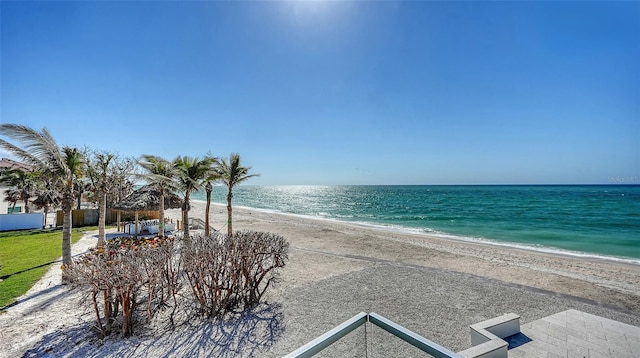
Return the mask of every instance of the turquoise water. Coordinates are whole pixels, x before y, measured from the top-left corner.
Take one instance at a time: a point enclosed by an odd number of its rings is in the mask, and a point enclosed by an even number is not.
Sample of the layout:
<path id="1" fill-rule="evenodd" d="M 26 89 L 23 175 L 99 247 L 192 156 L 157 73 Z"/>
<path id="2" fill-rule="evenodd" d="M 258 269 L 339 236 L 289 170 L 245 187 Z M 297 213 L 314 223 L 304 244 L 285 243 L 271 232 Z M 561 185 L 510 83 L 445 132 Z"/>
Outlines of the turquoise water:
<path id="1" fill-rule="evenodd" d="M 398 230 L 420 232 L 466 240 L 490 241 L 497 244 L 522 247 L 544 251 L 561 251 L 569 254 L 623 259 L 640 263 L 640 186 L 602 186 L 266 186 L 242 186 L 234 189 L 234 205 L 327 219 L 355 222 Z M 213 202 L 224 203 L 226 187 L 215 187 Z M 193 199 L 204 200 L 204 195 L 196 194 Z"/>

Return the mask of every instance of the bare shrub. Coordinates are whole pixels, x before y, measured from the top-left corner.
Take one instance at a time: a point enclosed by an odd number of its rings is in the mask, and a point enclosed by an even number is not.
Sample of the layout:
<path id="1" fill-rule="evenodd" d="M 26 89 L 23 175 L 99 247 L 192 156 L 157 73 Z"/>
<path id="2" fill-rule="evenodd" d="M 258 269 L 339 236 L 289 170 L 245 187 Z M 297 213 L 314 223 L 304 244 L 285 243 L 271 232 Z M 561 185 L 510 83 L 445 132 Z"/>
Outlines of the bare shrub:
<path id="1" fill-rule="evenodd" d="M 242 282 L 243 292 L 242 297 L 246 308 L 259 302 L 269 286 L 278 280 L 279 276 L 278 268 L 284 267 L 288 258 L 288 252 L 289 244 L 282 236 L 266 232 L 237 231 L 231 239 L 239 246 L 240 262 L 239 268 L 241 270 L 244 281 Z"/>
<path id="2" fill-rule="evenodd" d="M 230 273 L 232 264 L 228 262 L 229 254 L 222 236 L 215 234 L 210 237 L 196 235 L 183 242 L 181 254 L 182 265 L 187 278 L 194 302 L 198 313 L 210 317 L 218 315 L 225 307 L 230 306 L 235 296 L 233 289 L 234 285 L 229 282 Z"/>
<path id="3" fill-rule="evenodd" d="M 235 309 L 241 304 L 245 309 L 259 302 L 267 289 L 279 276 L 278 268 L 284 267 L 288 257 L 288 244 L 282 236 L 270 233 L 245 231 L 238 231 L 231 237 L 217 233 L 209 237 L 201 236 L 196 236 L 185 242 L 182 251 L 182 260 L 184 269 L 198 313 L 207 317 L 213 317 Z"/>
<path id="4" fill-rule="evenodd" d="M 279 268 L 284 267 L 288 257 L 288 243 L 281 235 L 262 232 L 239 231 L 231 238 L 218 233 L 209 237 L 197 236 L 179 241 L 169 237 L 160 237 L 140 239 L 132 238 L 118 238 L 107 241 L 105 247 L 92 250 L 64 267 L 65 273 L 74 285 L 87 290 L 95 312 L 98 330 L 106 337 L 119 327 L 124 338 L 132 334 L 137 311 L 145 311 L 147 323 L 161 310 L 170 307 L 169 319 L 173 325 L 177 308 L 194 309 L 199 316 L 215 317 L 240 308 L 247 309 L 256 305 L 267 290 L 279 277 Z M 181 288 L 186 283 L 189 288 L 188 301 L 182 300 Z"/>
<path id="5" fill-rule="evenodd" d="M 99 330 L 105 336 L 111 334 L 113 325 L 117 320 L 121 309 L 121 334 L 125 337 L 131 335 L 134 322 L 134 313 L 142 295 L 146 298 L 147 317 L 150 319 L 157 308 L 162 306 L 169 297 L 174 299 L 177 291 L 175 266 L 173 255 L 173 238 L 136 239 L 132 238 L 118 238 L 108 241 L 105 247 L 92 250 L 65 267 L 65 273 L 76 286 L 80 286 L 90 291 Z"/>

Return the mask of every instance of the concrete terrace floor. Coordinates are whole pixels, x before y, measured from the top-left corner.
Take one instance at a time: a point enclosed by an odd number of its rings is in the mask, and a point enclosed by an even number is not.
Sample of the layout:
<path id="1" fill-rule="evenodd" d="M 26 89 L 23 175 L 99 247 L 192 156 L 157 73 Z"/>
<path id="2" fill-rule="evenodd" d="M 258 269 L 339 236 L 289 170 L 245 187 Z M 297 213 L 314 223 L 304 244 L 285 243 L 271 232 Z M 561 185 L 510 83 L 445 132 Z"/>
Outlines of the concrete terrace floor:
<path id="1" fill-rule="evenodd" d="M 541 357 L 554 358 L 558 357 L 569 358 L 577 357 L 584 358 L 616 357 L 623 358 L 635 358 L 640 357 L 640 327 L 633 326 L 573 309 L 565 311 L 533 321 L 522 326 L 520 332 L 531 340 L 508 351 L 509 358 L 524 358 Z"/>

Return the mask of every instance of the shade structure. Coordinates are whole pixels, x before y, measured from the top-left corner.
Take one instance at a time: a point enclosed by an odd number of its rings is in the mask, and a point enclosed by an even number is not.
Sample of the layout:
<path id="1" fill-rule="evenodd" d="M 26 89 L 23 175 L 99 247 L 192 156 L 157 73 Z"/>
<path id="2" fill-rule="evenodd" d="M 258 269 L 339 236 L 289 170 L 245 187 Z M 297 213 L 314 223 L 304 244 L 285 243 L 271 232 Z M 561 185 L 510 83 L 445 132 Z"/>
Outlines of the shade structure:
<path id="1" fill-rule="evenodd" d="M 136 234 L 138 231 L 137 225 L 138 219 L 138 210 L 159 210 L 159 197 L 160 199 L 159 190 L 151 186 L 143 186 L 130 194 L 121 201 L 113 206 L 115 209 L 131 211 L 136 211 Z M 165 193 L 164 198 L 164 209 L 182 208 L 183 200 L 178 196 L 172 193 Z"/>
<path id="2" fill-rule="evenodd" d="M 159 210 L 159 191 L 153 187 L 147 186 L 143 186 L 133 192 L 118 203 L 114 205 L 114 209 L 125 210 Z M 182 208 L 183 200 L 178 196 L 172 193 L 165 193 L 164 204 L 164 209 Z"/>

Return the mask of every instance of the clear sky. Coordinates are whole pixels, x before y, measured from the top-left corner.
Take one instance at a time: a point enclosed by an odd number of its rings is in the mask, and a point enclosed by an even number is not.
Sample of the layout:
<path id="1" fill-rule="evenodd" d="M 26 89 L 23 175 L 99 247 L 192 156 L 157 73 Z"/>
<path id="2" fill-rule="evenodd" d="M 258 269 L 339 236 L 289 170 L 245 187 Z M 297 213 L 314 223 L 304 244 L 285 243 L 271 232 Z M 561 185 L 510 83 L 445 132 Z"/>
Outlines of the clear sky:
<path id="1" fill-rule="evenodd" d="M 588 1 L 544 2 L 303 1 L 209 1 L 1 2 L 1 122 L 48 128 L 59 144 L 115 151 L 122 155 L 154 154 L 170 159 L 178 155 L 202 156 L 208 152 L 222 156 L 239 151 L 246 166 L 263 175 L 247 184 L 437 184 L 640 183 L 640 2 Z"/>

